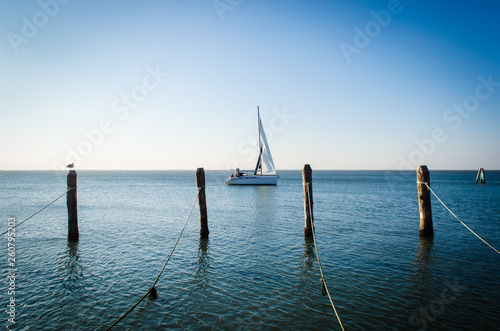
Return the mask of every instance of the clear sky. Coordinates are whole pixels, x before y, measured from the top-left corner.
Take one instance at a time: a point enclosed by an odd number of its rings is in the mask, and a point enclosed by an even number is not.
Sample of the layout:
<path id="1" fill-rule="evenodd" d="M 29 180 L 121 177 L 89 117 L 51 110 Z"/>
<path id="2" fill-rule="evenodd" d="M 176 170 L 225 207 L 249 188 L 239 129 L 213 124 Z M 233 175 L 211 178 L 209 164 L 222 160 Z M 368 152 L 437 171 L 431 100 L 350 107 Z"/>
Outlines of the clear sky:
<path id="1" fill-rule="evenodd" d="M 257 111 L 258 104 L 277 169 L 300 169 L 307 162 L 314 169 L 414 169 L 422 163 L 432 169 L 500 169 L 500 1 L 402 1 L 184 0 L 99 1 L 65 0 L 17 1 L 0 0 L 0 169 L 55 169 L 73 161 L 78 169 L 205 169 L 253 168 L 256 161 Z"/>

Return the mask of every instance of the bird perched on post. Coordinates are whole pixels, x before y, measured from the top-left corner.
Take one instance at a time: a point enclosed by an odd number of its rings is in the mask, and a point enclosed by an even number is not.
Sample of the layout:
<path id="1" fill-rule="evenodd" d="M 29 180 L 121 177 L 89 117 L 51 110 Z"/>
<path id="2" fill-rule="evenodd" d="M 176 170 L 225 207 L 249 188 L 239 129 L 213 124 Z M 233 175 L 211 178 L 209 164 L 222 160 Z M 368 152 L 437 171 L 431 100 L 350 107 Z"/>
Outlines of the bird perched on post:
<path id="1" fill-rule="evenodd" d="M 65 167 L 68 168 L 74 168 L 74 163 L 70 163 L 72 164 L 69 164 Z"/>

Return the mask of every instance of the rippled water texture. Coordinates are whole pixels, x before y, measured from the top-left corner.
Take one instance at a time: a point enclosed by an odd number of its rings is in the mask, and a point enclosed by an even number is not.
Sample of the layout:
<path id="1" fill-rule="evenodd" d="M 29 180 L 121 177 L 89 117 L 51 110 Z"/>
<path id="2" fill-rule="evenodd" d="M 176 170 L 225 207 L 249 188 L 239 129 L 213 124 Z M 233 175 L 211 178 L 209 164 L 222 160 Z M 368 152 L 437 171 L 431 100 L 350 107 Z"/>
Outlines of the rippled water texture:
<path id="1" fill-rule="evenodd" d="M 500 256 L 470 233 L 432 197 L 432 206 L 435 235 L 433 239 L 421 239 L 418 234 L 419 219 L 415 172 L 353 171 L 313 171 L 314 210 L 317 242 L 326 282 L 346 330 L 491 330 L 500 329 Z M 147 297 L 138 307 L 116 326 L 115 330 L 162 329 L 222 329 L 226 330 L 275 329 L 311 330 L 340 329 L 329 300 L 322 295 L 319 269 L 313 243 L 303 236 L 304 220 L 301 172 L 282 172 L 278 187 L 228 187 L 223 184 L 227 172 L 207 171 L 207 189 L 209 240 L 200 240 L 197 204 L 174 254 L 157 285 L 157 300 Z M 182 228 L 196 195 L 195 172 L 118 172 L 78 171 L 78 204 L 80 239 L 78 243 L 67 243 L 67 204 L 64 197 L 16 229 L 16 324 L 9 323 L 6 311 L 0 318 L 3 324 L 14 330 L 48 329 L 53 330 L 84 330 L 105 329 L 127 310 L 148 290 L 164 264 Z M 455 214 L 492 245 L 500 249 L 500 172 L 486 171 L 487 185 L 474 185 L 476 172 L 431 171 L 431 186 Z M 0 231 L 6 231 L 9 216 L 20 222 L 64 192 L 66 188 L 66 172 L 0 172 Z M 7 235 L 1 238 L 0 259 L 3 281 L 0 285 L 0 301 L 8 310 L 9 296 Z"/>

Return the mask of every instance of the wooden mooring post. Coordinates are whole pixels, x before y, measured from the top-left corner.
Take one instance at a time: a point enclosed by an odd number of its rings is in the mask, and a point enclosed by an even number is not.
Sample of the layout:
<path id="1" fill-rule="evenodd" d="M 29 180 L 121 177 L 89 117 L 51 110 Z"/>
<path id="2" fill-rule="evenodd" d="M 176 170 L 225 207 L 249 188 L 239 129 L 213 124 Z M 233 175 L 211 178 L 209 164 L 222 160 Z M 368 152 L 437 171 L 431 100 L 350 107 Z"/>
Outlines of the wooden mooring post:
<path id="1" fill-rule="evenodd" d="M 304 236 L 308 237 L 312 237 L 314 229 L 313 226 L 313 205 L 312 182 L 312 170 L 309 164 L 305 164 L 302 171 L 303 179 L 303 189 L 305 220 Z"/>
<path id="2" fill-rule="evenodd" d="M 196 176 L 197 188 L 199 190 L 198 197 L 199 206 L 200 222 L 200 238 L 208 238 L 209 234 L 207 215 L 206 197 L 205 190 L 205 175 L 204 168 L 198 168 L 196 172 Z"/>
<path id="3" fill-rule="evenodd" d="M 485 184 L 485 178 L 484 169 L 482 168 L 480 168 L 477 174 L 476 180 L 475 183 L 477 184 L 480 179 L 480 184 Z"/>
<path id="4" fill-rule="evenodd" d="M 78 223 L 77 202 L 77 174 L 75 170 L 70 170 L 67 176 L 67 198 L 68 220 L 68 241 L 78 241 L 79 237 Z"/>
<path id="5" fill-rule="evenodd" d="M 428 184 L 430 188 L 430 180 L 429 171 L 426 165 L 418 166 L 417 173 L 418 201 L 419 206 L 420 218 L 420 223 L 419 232 L 421 236 L 433 236 L 433 228 L 431 207 L 431 203 L 430 190 L 427 186 Z"/>

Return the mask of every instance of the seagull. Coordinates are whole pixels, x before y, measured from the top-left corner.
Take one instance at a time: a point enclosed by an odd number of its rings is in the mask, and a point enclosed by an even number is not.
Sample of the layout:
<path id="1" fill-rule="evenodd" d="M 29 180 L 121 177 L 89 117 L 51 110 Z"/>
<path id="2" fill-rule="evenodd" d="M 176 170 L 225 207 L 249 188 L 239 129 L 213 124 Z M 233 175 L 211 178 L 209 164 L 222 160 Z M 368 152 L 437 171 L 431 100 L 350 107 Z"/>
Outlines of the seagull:
<path id="1" fill-rule="evenodd" d="M 70 163 L 72 164 L 69 164 L 65 167 L 68 168 L 74 168 L 74 163 Z"/>

